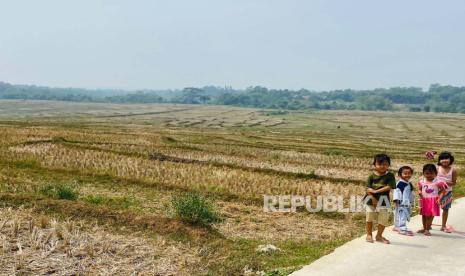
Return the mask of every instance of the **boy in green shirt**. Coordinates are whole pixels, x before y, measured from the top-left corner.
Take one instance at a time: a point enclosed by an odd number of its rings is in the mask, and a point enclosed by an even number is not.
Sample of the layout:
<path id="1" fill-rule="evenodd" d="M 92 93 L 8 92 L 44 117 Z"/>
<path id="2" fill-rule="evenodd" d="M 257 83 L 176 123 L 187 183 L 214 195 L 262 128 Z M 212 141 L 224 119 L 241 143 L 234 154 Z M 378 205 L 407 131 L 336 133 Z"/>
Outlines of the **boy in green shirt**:
<path id="1" fill-rule="evenodd" d="M 368 177 L 367 184 L 367 195 L 368 199 L 366 202 L 366 232 L 367 234 L 366 241 L 373 243 L 372 230 L 373 232 L 373 221 L 378 220 L 378 230 L 375 240 L 387 244 L 391 242 L 382 236 L 385 227 L 388 223 L 389 218 L 390 200 L 389 194 L 391 189 L 396 189 L 396 182 L 394 174 L 388 171 L 391 162 L 390 157 L 385 154 L 376 154 L 373 163 L 374 169 L 373 173 Z"/>

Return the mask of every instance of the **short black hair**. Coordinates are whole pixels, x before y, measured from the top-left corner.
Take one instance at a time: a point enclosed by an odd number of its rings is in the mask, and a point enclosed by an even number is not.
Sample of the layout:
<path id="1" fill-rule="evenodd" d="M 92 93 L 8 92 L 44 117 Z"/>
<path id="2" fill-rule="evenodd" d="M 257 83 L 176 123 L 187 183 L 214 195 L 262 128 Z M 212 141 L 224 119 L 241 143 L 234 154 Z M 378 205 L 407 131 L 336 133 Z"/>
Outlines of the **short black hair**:
<path id="1" fill-rule="evenodd" d="M 449 152 L 447 151 L 443 151 L 445 152 L 441 152 L 438 157 L 438 165 L 440 165 L 440 162 L 441 160 L 450 159 L 450 163 L 451 165 L 453 164 L 455 159 L 453 155 Z"/>
<path id="2" fill-rule="evenodd" d="M 385 154 L 376 154 L 374 157 L 373 165 L 376 165 L 376 163 L 380 163 L 381 164 L 385 161 L 387 161 L 390 166 L 391 164 L 391 160 L 389 156 Z"/>
<path id="3" fill-rule="evenodd" d="M 403 166 L 399 168 L 398 172 L 398 176 L 401 176 L 403 171 L 405 170 L 409 170 L 413 173 L 414 171 L 412 167 L 408 166 Z"/>
<path id="4" fill-rule="evenodd" d="M 423 166 L 423 173 L 428 172 L 432 172 L 436 174 L 436 176 L 438 172 L 436 166 L 437 165 L 431 164 L 427 164 Z"/>

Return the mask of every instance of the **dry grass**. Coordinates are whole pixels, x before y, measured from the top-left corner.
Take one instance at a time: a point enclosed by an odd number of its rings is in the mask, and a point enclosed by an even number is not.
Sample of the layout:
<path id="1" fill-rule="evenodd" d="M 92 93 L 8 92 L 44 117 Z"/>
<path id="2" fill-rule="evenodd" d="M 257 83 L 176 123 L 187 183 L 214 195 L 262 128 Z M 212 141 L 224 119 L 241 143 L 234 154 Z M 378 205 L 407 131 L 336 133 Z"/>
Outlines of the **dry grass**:
<path id="1" fill-rule="evenodd" d="M 223 168 L 210 165 L 204 165 L 195 163 L 189 164 L 172 162 L 154 161 L 147 158 L 122 156 L 117 154 L 94 150 L 70 148 L 50 143 L 11 147 L 10 150 L 17 155 L 26 156 L 30 155 L 39 162 L 41 166 L 52 168 L 77 169 L 85 171 L 90 171 L 107 174 L 126 179 L 135 179 L 163 186 L 185 188 L 222 194 L 230 193 L 247 198 L 253 198 L 260 199 L 263 194 L 295 194 L 306 195 L 329 194 L 356 194 L 363 191 L 359 186 L 348 183 L 333 183 L 316 179 L 304 180 L 251 172 L 238 169 Z"/>
<path id="2" fill-rule="evenodd" d="M 226 218 L 224 222 L 215 226 L 219 232 L 228 237 L 235 238 L 240 238 L 255 239 L 273 241 L 282 241 L 291 240 L 295 241 L 312 240 L 331 240 L 356 235 L 360 232 L 360 220 L 364 214 L 345 214 L 332 219 L 320 214 L 311 214 L 303 211 L 295 213 L 283 213 L 263 212 L 263 208 L 231 203 L 222 203 L 222 212 Z"/>
<path id="3" fill-rule="evenodd" d="M 463 115 L 360 112 L 337 111 L 325 112 L 293 112 L 267 116 L 264 110 L 208 106 L 161 105 L 109 105 L 76 103 L 0 101 L 0 130 L 0 192 L 4 201 L 12 206 L 27 205 L 29 209 L 0 209 L 1 243 L 4 248 L 0 265 L 3 274 L 104 274 L 134 274 L 131 268 L 140 267 L 139 274 L 239 274 L 245 266 L 258 270 L 298 267 L 328 252 L 339 244 L 363 231 L 363 219 L 358 215 L 330 215 L 301 212 L 290 214 L 262 212 L 262 195 L 339 195 L 364 194 L 363 182 L 370 172 L 372 154 L 385 151 L 393 158 L 392 170 L 408 163 L 416 169 L 415 180 L 425 160 L 425 150 L 449 150 L 455 152 L 459 171 L 463 168 L 465 151 Z M 182 191 L 196 191 L 210 196 L 226 219 L 211 229 L 198 229 L 173 219 L 170 209 L 171 198 Z M 80 198 L 75 201 L 45 199 L 36 191 L 49 183 L 71 183 L 79 189 Z M 286 255 L 255 256 L 255 247 L 261 243 L 271 243 L 287 249 Z M 118 235 L 121 225 L 136 232 L 130 235 Z M 52 216 L 44 220 L 37 216 L 40 210 Z M 88 219 L 99 220 L 101 228 L 89 223 Z M 53 219 L 53 214 L 59 214 L 64 220 Z M 164 157 L 149 159 L 150 154 Z"/>
<path id="4" fill-rule="evenodd" d="M 161 237 L 153 241 L 127 235 L 124 236 L 110 233 L 95 225 L 89 225 L 81 221 L 62 221 L 44 216 L 38 216 L 29 209 L 23 209 L 1 208 L 0 213 L 0 244 L 1 248 L 0 267 L 0 274 L 5 275 L 29 274 L 38 275 L 52 274 L 69 275 L 176 275 L 184 274 L 189 276 L 189 271 L 199 260 L 194 251 L 182 244 L 170 245 Z"/>

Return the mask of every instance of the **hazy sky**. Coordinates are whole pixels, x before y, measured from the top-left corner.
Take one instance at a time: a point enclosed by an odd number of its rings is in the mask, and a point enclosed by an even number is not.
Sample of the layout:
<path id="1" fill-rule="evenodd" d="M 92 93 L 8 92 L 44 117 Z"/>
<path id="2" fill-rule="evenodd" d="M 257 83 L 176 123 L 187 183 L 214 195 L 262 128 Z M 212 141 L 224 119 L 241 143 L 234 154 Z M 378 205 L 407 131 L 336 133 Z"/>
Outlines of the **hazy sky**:
<path id="1" fill-rule="evenodd" d="M 169 0 L 164 1 L 148 0 L 0 0 L 0 80 L 18 84 L 33 84 L 66 87 L 142 89 L 181 88 L 188 86 L 225 85 L 242 88 L 252 85 L 261 85 L 274 88 L 282 88 L 322 90 L 344 88 L 368 88 L 398 86 L 427 86 L 432 83 L 465 85 L 465 1 L 409 0 L 374 1 L 346 0 Z"/>

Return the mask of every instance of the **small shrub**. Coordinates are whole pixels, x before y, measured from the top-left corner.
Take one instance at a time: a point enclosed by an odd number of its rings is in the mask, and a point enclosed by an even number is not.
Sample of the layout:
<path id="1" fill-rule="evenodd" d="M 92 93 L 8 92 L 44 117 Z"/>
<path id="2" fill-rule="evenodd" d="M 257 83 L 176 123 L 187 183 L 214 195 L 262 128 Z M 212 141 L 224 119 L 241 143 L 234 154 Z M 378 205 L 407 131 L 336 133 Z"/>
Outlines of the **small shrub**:
<path id="1" fill-rule="evenodd" d="M 57 187 L 57 194 L 59 199 L 76 200 L 78 197 L 78 193 L 73 187 L 65 185 L 61 185 Z"/>
<path id="2" fill-rule="evenodd" d="M 70 185 L 66 184 L 49 184 L 40 188 L 39 192 L 46 196 L 55 198 L 60 199 L 73 200 L 77 200 L 79 196 L 79 194 L 78 190 L 74 187 Z"/>
<path id="3" fill-rule="evenodd" d="M 207 225 L 213 223 L 219 222 L 222 220 L 219 215 L 210 201 L 209 201 L 202 195 L 194 193 L 186 193 L 172 197 L 172 205 L 175 215 L 182 220 L 190 223 L 195 224 Z"/>

